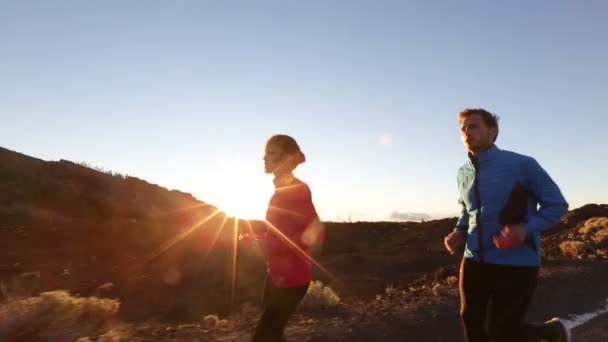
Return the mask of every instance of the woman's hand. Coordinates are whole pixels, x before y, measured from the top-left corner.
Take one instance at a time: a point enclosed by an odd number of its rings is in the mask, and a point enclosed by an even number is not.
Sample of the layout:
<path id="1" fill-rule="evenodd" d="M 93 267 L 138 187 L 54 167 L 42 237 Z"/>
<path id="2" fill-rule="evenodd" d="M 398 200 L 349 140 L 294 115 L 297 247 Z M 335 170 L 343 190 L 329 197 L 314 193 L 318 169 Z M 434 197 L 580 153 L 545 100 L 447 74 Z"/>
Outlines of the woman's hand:
<path id="1" fill-rule="evenodd" d="M 324 224 L 320 220 L 318 217 L 314 219 L 304 231 L 301 237 L 301 242 L 306 246 L 310 247 L 317 244 L 321 235 L 325 228 Z"/>

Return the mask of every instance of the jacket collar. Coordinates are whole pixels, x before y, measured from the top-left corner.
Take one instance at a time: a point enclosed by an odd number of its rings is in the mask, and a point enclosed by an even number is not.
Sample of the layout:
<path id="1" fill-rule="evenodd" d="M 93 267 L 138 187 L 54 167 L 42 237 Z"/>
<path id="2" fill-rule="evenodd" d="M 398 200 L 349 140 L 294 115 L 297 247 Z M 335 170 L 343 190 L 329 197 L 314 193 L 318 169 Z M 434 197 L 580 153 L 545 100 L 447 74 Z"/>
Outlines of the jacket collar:
<path id="1" fill-rule="evenodd" d="M 471 162 L 474 166 L 480 163 L 483 163 L 493 159 L 501 150 L 494 144 L 491 146 L 486 150 L 476 155 L 474 155 L 469 152 L 468 155 Z"/>

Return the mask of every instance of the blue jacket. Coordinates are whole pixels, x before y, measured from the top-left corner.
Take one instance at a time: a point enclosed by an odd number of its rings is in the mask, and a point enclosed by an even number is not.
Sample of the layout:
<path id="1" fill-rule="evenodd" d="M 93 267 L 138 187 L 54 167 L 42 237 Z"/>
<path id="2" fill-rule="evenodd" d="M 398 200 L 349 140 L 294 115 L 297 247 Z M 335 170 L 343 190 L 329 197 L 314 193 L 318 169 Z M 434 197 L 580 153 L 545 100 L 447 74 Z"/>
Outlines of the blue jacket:
<path id="1" fill-rule="evenodd" d="M 524 266 L 539 266 L 541 261 L 541 247 L 540 232 L 554 226 L 568 210 L 568 205 L 556 184 L 534 158 L 508 151 L 504 151 L 494 145 L 487 150 L 476 156 L 469 154 L 470 161 L 459 169 L 457 178 L 460 195 L 461 213 L 455 230 L 466 234 L 465 258 L 472 258 L 477 261 L 494 264 Z M 522 186 L 527 192 L 527 203 L 524 202 L 524 213 L 523 224 L 528 234 L 526 243 L 515 249 L 497 249 L 493 242 L 493 237 L 499 235 L 503 227 L 501 223 L 501 213 L 510 200 L 513 189 Z"/>

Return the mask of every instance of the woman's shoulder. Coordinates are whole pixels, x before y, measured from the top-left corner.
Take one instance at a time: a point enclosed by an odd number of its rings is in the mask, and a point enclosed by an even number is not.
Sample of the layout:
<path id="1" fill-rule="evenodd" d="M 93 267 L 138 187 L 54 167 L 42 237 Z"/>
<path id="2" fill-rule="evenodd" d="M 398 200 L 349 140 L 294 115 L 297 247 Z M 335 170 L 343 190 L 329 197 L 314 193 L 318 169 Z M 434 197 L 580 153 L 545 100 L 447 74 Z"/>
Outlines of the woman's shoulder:
<path id="1" fill-rule="evenodd" d="M 310 189 L 307 183 L 299 179 L 294 177 L 293 181 L 286 185 L 278 188 L 275 190 L 278 192 L 296 194 L 301 194 L 310 193 Z"/>
<path id="2" fill-rule="evenodd" d="M 298 178 L 294 178 L 294 182 L 293 183 L 295 188 L 300 189 L 298 190 L 303 191 L 310 192 L 310 189 L 307 183 L 303 181 Z"/>

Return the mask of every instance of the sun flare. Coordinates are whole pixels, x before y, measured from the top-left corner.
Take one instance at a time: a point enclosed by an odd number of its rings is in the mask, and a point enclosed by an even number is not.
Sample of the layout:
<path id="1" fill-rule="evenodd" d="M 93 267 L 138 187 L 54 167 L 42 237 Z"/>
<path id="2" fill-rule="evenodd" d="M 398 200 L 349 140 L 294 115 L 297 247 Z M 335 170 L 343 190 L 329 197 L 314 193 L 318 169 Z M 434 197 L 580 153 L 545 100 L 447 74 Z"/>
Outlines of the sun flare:
<path id="1" fill-rule="evenodd" d="M 216 206 L 228 216 L 231 217 L 235 217 L 241 219 L 263 219 L 264 214 L 263 212 L 263 208 L 253 208 L 256 206 L 251 203 L 236 196 L 232 196 L 229 198 L 219 200 Z"/>
<path id="2" fill-rule="evenodd" d="M 221 174 L 216 175 L 215 180 L 212 184 L 205 186 L 208 188 L 200 191 L 206 195 L 201 196 L 207 202 L 213 205 L 230 217 L 236 217 L 240 219 L 255 219 L 264 220 L 269 199 L 272 194 L 272 180 L 263 174 L 257 175 L 248 175 L 246 170 L 233 168 Z"/>

